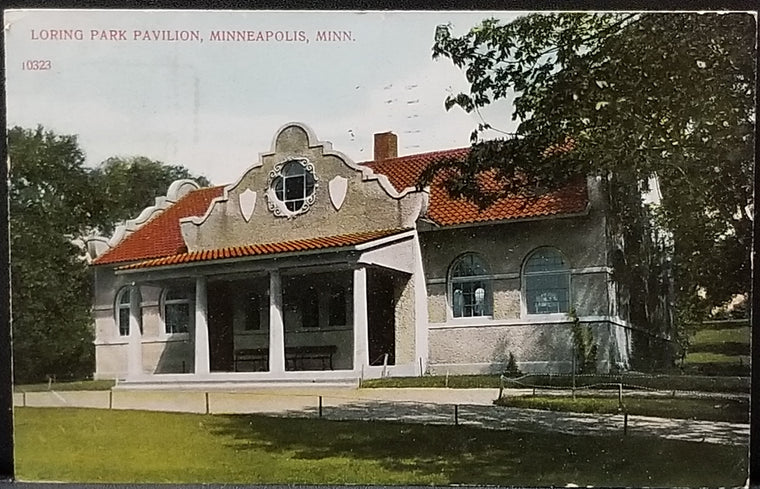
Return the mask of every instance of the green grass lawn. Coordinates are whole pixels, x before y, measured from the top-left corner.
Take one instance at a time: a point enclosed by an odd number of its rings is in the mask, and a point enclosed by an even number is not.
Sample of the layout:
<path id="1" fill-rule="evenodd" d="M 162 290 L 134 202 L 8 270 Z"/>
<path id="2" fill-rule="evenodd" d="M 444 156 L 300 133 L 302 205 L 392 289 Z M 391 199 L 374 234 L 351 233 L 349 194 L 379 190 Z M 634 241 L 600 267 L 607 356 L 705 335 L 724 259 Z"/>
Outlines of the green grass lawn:
<path id="1" fill-rule="evenodd" d="M 716 363 L 720 364 L 727 363 L 733 363 L 746 365 L 750 364 L 750 355 L 727 355 L 718 353 L 704 352 L 694 352 L 687 354 L 684 360 L 684 364 Z"/>
<path id="2" fill-rule="evenodd" d="M 623 401 L 628 414 L 686 419 L 694 419 L 743 423 L 749 422 L 749 400 L 717 399 L 655 398 L 624 396 Z M 579 396 L 574 400 L 570 397 L 550 396 L 538 396 L 520 396 L 504 397 L 495 402 L 500 405 L 523 408 L 543 409 L 552 411 L 613 414 L 618 412 L 619 402 L 617 397 Z"/>
<path id="3" fill-rule="evenodd" d="M 94 391 L 110 390 L 114 385 L 114 380 L 89 380 L 85 381 L 67 382 L 47 384 L 49 383 L 14 385 L 14 391 L 19 392 L 36 392 L 52 390 L 63 391 L 85 390 Z"/>
<path id="4" fill-rule="evenodd" d="M 622 378 L 624 384 L 663 391 L 680 390 L 716 392 L 728 392 L 745 393 L 750 391 L 749 377 L 739 378 L 736 373 L 732 377 L 676 375 L 643 375 L 623 373 L 621 377 L 617 375 L 609 375 L 577 376 L 576 386 L 607 384 L 604 388 L 617 389 L 616 383 Z M 464 375 L 447 377 L 443 376 L 397 377 L 368 380 L 362 383 L 362 388 L 407 388 L 411 387 L 444 388 L 487 388 L 498 389 L 500 385 L 499 375 Z M 572 388 L 572 375 L 530 375 L 516 379 L 504 379 L 504 388 L 529 388 L 533 386 L 543 386 Z M 742 373 L 748 369 L 748 365 L 742 369 Z"/>
<path id="5" fill-rule="evenodd" d="M 195 482 L 343 484 L 436 484 L 469 483 L 506 485 L 655 486 L 736 486 L 745 483 L 747 468 L 747 448 L 630 436 L 587 436 L 483 430 L 464 426 L 430 426 L 385 422 L 342 422 L 325 420 L 273 418 L 251 415 L 230 416 L 63 408 L 19 408 L 15 410 L 17 477 L 26 481 L 191 483 Z"/>
<path id="6" fill-rule="evenodd" d="M 709 329 L 703 329 L 696 332 L 691 341 L 691 345 L 706 344 L 714 344 L 724 342 L 733 342 L 746 343 L 748 348 L 750 343 L 751 331 L 750 327 L 739 327 L 741 328 L 719 329 L 721 330 Z"/>
<path id="7" fill-rule="evenodd" d="M 692 338 L 688 352 L 684 360 L 684 364 L 719 364 L 742 363 L 747 365 L 750 360 L 750 341 L 751 331 L 749 327 L 737 327 L 739 328 L 715 329 L 702 329 L 696 332 Z"/>
<path id="8" fill-rule="evenodd" d="M 430 387 L 451 388 L 498 388 L 500 384 L 499 375 L 457 375 L 456 376 L 428 375 L 420 377 L 389 377 L 382 379 L 376 379 L 366 380 L 362 382 L 362 387 L 369 388 L 400 388 L 411 387 L 426 388 Z"/>

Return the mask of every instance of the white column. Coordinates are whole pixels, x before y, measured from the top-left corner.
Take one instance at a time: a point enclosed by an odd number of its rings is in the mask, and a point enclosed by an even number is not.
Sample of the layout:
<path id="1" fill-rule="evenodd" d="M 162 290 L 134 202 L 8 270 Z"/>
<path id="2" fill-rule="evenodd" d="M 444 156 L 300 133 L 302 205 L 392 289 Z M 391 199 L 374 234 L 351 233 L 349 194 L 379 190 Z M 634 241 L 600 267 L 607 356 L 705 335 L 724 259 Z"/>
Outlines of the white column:
<path id="1" fill-rule="evenodd" d="M 207 302 L 207 279 L 204 275 L 196 278 L 195 317 L 195 349 L 194 368 L 195 374 L 205 374 L 210 373 L 209 350 Z"/>
<path id="2" fill-rule="evenodd" d="M 269 311 L 269 373 L 285 373 L 284 335 L 284 326 L 282 300 L 282 291 L 281 276 L 279 270 L 272 270 L 270 274 L 269 296 L 270 300 Z"/>
<path id="3" fill-rule="evenodd" d="M 129 292 L 130 305 L 129 308 L 129 325 L 128 348 L 128 378 L 140 377 L 143 373 L 142 362 L 142 350 L 140 325 L 141 321 L 141 306 L 140 304 L 141 296 L 138 285 L 131 285 Z"/>
<path id="4" fill-rule="evenodd" d="M 357 371 L 369 365 L 368 348 L 368 332 L 367 309 L 367 275 L 365 267 L 361 267 L 354 270 L 353 283 L 353 320 L 354 342 L 354 354 L 353 369 Z"/>

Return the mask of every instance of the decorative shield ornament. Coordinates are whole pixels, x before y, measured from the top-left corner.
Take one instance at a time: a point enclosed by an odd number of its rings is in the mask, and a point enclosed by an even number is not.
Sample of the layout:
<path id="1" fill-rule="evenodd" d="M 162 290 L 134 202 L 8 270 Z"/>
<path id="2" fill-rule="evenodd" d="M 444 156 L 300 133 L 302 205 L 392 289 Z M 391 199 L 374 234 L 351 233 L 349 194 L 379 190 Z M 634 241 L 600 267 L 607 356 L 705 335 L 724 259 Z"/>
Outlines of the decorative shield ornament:
<path id="1" fill-rule="evenodd" d="M 336 210 L 339 210 L 343 203 L 346 197 L 348 180 L 347 178 L 340 176 L 335 176 L 329 183 L 329 193 L 331 201 Z"/>
<path id="2" fill-rule="evenodd" d="M 246 222 L 249 221 L 253 213 L 255 206 L 257 194 L 256 192 L 249 189 L 247 189 L 239 195 L 239 202 L 240 208 L 242 215 Z"/>

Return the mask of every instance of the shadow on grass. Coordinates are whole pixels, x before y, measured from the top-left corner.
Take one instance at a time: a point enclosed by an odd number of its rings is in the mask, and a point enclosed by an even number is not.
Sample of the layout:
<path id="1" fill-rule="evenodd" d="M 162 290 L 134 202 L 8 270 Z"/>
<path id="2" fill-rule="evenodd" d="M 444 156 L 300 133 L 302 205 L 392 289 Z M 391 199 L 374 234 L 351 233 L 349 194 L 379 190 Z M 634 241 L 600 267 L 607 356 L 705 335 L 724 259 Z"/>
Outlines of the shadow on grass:
<path id="1" fill-rule="evenodd" d="M 389 471 L 412 472 L 420 476 L 443 476 L 448 483 L 467 483 L 513 485 L 551 485 L 654 486 L 719 486 L 743 484 L 746 478 L 747 462 L 747 447 L 727 446 L 655 438 L 611 436 L 582 436 L 559 433 L 535 433 L 479 429 L 471 426 L 427 425 L 385 421 L 332 421 L 324 419 L 274 418 L 258 415 L 227 415 L 214 417 L 212 432 L 235 440 L 235 448 L 287 453 L 292 458 L 308 460 L 328 459 L 334 457 L 373 461 Z M 366 417 L 368 407 L 364 402 L 340 406 L 342 418 Z M 439 412 L 433 411 L 444 422 L 451 423 L 452 415 L 448 406 L 439 406 Z M 415 416 L 414 405 L 401 408 L 405 416 Z M 431 415 L 429 407 L 419 409 L 419 415 Z M 368 483 L 372 480 L 346 482 Z"/>

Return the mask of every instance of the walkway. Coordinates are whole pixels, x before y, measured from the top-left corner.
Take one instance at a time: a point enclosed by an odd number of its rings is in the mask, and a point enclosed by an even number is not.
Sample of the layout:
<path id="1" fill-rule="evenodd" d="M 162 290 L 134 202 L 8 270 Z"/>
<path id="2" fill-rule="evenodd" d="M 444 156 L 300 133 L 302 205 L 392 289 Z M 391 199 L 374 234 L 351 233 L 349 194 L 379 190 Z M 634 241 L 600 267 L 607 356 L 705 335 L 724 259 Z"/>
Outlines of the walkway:
<path id="1" fill-rule="evenodd" d="M 323 418 L 335 420 L 380 420 L 432 424 L 455 424 L 455 413 L 459 424 L 484 428 L 536 432 L 552 431 L 573 434 L 614 435 L 623 433 L 624 416 L 556 412 L 495 406 L 491 403 L 498 394 L 497 389 L 398 389 L 265 388 L 242 391 L 149 391 L 33 392 L 13 395 L 16 406 L 56 406 L 151 410 L 223 414 L 248 413 L 290 417 L 319 417 L 321 395 Z M 650 436 L 729 445 L 747 445 L 749 441 L 749 424 L 671 419 L 630 415 L 628 419 L 627 435 L 632 436 Z"/>

